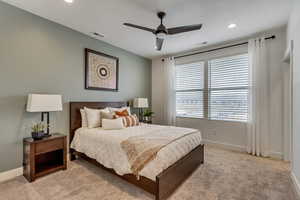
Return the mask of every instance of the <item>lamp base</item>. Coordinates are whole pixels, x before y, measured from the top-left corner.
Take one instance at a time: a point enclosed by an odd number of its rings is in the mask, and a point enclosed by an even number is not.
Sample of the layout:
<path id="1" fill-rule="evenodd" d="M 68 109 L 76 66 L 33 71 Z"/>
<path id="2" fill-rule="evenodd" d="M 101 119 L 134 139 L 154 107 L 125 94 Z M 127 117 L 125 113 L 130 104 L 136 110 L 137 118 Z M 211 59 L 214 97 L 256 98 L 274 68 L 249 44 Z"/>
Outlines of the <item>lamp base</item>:
<path id="1" fill-rule="evenodd" d="M 139 121 L 143 121 L 143 108 L 139 108 Z"/>
<path id="2" fill-rule="evenodd" d="M 47 120 L 47 131 L 45 135 L 49 135 L 50 120 L 49 118 L 51 117 L 49 115 L 51 114 L 48 112 L 42 112 L 41 115 L 41 120 L 43 123 L 44 119 L 44 114 L 46 114 Z"/>

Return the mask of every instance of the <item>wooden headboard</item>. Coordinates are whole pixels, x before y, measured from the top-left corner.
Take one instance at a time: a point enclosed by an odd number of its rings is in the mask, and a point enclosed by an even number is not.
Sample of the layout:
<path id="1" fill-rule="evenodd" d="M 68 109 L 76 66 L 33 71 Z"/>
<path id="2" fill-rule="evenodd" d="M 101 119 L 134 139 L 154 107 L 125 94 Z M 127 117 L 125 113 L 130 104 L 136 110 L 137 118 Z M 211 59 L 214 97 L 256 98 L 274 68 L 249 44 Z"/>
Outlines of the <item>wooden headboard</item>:
<path id="1" fill-rule="evenodd" d="M 83 107 L 98 109 L 102 109 L 108 107 L 113 107 L 117 108 L 126 106 L 128 104 L 125 102 L 70 102 L 70 134 L 69 139 L 70 145 L 72 141 L 76 130 L 81 127 L 81 118 L 80 109 L 85 108 Z"/>

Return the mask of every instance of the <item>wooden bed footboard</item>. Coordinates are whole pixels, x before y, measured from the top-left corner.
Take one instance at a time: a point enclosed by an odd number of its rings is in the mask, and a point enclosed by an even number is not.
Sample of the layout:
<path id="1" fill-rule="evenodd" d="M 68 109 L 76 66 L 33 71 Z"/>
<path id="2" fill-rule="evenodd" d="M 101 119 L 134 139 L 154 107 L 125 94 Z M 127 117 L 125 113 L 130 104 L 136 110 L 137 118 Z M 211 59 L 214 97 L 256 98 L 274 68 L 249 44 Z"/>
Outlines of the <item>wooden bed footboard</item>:
<path id="1" fill-rule="evenodd" d="M 160 200 L 165 199 L 171 195 L 193 172 L 198 168 L 198 166 L 204 163 L 204 145 L 200 145 L 197 147 L 192 151 L 184 157 L 179 160 L 171 166 L 162 172 L 156 177 L 157 191 L 156 196 L 156 200 Z"/>

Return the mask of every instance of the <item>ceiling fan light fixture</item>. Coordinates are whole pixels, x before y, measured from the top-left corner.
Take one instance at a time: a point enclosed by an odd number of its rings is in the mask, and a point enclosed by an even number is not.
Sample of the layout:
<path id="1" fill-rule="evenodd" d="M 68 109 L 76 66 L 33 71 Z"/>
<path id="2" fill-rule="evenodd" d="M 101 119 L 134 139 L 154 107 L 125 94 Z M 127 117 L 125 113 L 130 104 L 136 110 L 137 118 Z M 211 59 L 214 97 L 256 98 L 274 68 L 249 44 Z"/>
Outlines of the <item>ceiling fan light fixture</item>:
<path id="1" fill-rule="evenodd" d="M 164 39 L 166 38 L 167 34 L 163 32 L 159 32 L 161 33 L 157 33 L 156 36 L 157 38 L 165 40 Z"/>
<path id="2" fill-rule="evenodd" d="M 73 0 L 64 0 L 65 2 L 70 4 L 73 3 Z"/>

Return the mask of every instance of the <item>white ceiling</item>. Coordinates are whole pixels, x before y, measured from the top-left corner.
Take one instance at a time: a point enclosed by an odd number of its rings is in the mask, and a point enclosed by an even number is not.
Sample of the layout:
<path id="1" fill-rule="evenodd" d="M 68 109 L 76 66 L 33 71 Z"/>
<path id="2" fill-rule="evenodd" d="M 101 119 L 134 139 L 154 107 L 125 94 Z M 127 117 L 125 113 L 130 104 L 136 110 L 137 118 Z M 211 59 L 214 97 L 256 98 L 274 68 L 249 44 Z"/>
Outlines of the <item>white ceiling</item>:
<path id="1" fill-rule="evenodd" d="M 201 47 L 202 42 L 207 41 L 209 45 L 247 36 L 262 31 L 281 26 L 287 23 L 291 7 L 292 0 L 74 0 L 74 4 L 68 4 L 61 0 L 3 0 L 3 1 L 78 31 L 90 35 L 91 32 L 97 32 L 106 36 L 101 40 L 145 57 L 151 58 L 166 54 L 171 54 Z M 164 24 L 169 27 L 203 23 L 202 30 L 168 37 L 161 52 L 156 51 L 154 47 L 154 35 L 150 33 L 123 26 L 124 21 L 152 28 L 156 28 L 159 24 L 159 20 L 156 16 L 156 11 L 164 11 L 168 14 L 165 19 Z M 235 23 L 239 26 L 235 29 L 227 29 L 229 23 Z"/>

